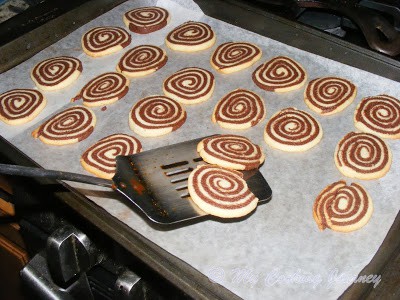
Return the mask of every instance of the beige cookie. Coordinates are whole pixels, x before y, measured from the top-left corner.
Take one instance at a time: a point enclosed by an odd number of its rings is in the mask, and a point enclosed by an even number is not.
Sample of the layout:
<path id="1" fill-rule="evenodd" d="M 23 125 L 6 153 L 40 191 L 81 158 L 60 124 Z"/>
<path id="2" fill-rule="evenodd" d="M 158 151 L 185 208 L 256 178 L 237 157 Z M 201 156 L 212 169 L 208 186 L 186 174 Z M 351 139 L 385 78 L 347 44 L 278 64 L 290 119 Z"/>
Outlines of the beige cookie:
<path id="1" fill-rule="evenodd" d="M 177 27 L 170 32 L 166 37 L 165 42 L 168 47 L 173 50 L 185 52 L 195 52 L 207 49 L 214 45 L 216 37 L 214 32 L 209 25 L 204 23 L 200 22 L 189 21 Z"/>
<path id="2" fill-rule="evenodd" d="M 211 165 L 200 165 L 190 173 L 188 181 L 188 190 L 191 198 L 195 204 L 208 214 L 223 218 L 235 218 L 242 217 L 252 212 L 256 207 L 259 199 L 250 191 L 245 180 L 240 172 Z"/>
<path id="3" fill-rule="evenodd" d="M 334 157 L 336 166 L 342 174 L 348 177 L 366 180 L 381 178 L 389 171 L 392 160 L 392 155 L 390 149 L 382 139 L 375 135 L 367 133 L 362 133 L 350 132 L 340 140 L 336 148 Z"/>
<path id="4" fill-rule="evenodd" d="M 304 98 L 305 102 L 310 109 L 322 115 L 331 115 L 339 112 L 345 109 L 349 105 L 350 105 L 356 96 L 357 92 L 356 86 L 351 82 L 343 78 L 333 77 L 324 77 L 315 79 L 309 82 L 304 92 Z"/>
<path id="5" fill-rule="evenodd" d="M 340 232 L 349 232 L 357 230 L 367 224 L 370 219 L 373 212 L 373 204 L 371 199 L 366 190 L 361 185 L 354 183 L 347 185 L 345 181 L 339 181 L 331 184 L 324 188 L 317 197 L 313 206 L 313 216 L 320 230 L 323 230 L 327 228 Z"/>
<path id="6" fill-rule="evenodd" d="M 235 72 L 242 70 L 251 66 L 261 58 L 262 54 L 261 49 L 257 46 L 251 43 L 243 42 L 228 42 L 218 46 L 211 57 L 210 62 L 213 68 L 222 73 L 227 74 Z"/>
<path id="7" fill-rule="evenodd" d="M 148 7 L 141 7 L 131 10 L 124 14 L 123 19 L 126 26 L 133 32 L 140 34 L 146 34 L 154 32 L 159 30 L 165 27 L 168 23 L 170 19 L 169 13 L 166 9 L 159 7 L 153 6 Z"/>
<path id="8" fill-rule="evenodd" d="M 286 108 L 273 115 L 267 124 L 264 133 L 264 138 L 266 143 L 270 146 L 277 149 L 289 152 L 298 152 L 307 151 L 319 143 L 323 135 L 322 127 L 316 119 L 304 111 L 298 110 L 295 108 Z"/>

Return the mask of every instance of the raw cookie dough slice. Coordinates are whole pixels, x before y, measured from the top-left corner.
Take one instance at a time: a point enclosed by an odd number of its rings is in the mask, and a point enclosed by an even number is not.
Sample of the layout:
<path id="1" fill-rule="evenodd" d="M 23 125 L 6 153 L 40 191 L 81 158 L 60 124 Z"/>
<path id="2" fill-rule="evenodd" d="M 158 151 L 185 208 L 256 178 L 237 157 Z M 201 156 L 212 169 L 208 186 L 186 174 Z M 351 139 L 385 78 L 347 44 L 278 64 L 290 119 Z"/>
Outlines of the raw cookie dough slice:
<path id="1" fill-rule="evenodd" d="M 123 17 L 123 20 L 126 26 L 133 32 L 140 34 L 147 34 L 161 29 L 165 27 L 168 23 L 170 18 L 169 13 L 166 9 L 160 7 L 152 6 L 150 7 L 142 7 L 136 8 L 125 13 Z"/>
<path id="2" fill-rule="evenodd" d="M 392 157 L 391 151 L 383 140 L 377 136 L 367 133 L 362 133 L 350 132 L 339 142 L 336 148 L 334 157 L 336 166 L 342 174 L 348 177 L 367 180 L 383 177 L 389 170 L 391 165 Z"/>
<path id="3" fill-rule="evenodd" d="M 243 42 L 228 42 L 218 46 L 214 52 L 211 58 L 210 62 L 213 68 L 222 73 L 227 74 L 235 72 L 242 70 L 251 66 L 261 58 L 262 53 L 261 49 L 257 46 L 251 43 Z"/>
<path id="4" fill-rule="evenodd" d="M 148 75 L 153 73 L 162 68 L 167 62 L 168 58 L 164 50 L 158 47 L 150 45 L 142 45 L 133 48 L 125 53 L 120 60 L 117 66 L 117 71 L 129 77 L 140 77 Z"/>
<path id="5" fill-rule="evenodd" d="M 214 91 L 215 83 L 214 75 L 207 70 L 195 67 L 191 67 L 189 68 L 185 68 L 176 72 L 166 79 L 163 84 L 163 91 L 166 96 L 184 104 L 196 104 L 208 100 Z"/>
<path id="6" fill-rule="evenodd" d="M 165 42 L 168 47 L 173 50 L 187 52 L 191 52 L 200 51 L 209 48 L 214 44 L 216 39 L 215 35 L 213 31 L 209 25 L 201 22 L 196 22 L 190 21 L 186 22 L 172 30 L 166 37 Z"/>
<path id="7" fill-rule="evenodd" d="M 60 145 L 73 144 L 81 141 L 85 139 L 93 132 L 96 121 L 96 115 L 89 109 L 82 106 L 74 106 L 58 113 L 38 127 L 31 135 L 35 138 L 39 138 L 44 143 L 52 145 Z"/>
<path id="8" fill-rule="evenodd" d="M 266 143 L 270 146 L 277 149 L 290 152 L 300 152 L 308 150 L 318 144 L 322 138 L 323 134 L 322 127 L 316 119 L 306 112 L 292 108 L 286 108 L 273 115 L 267 124 L 264 133 L 264 138 Z"/>
<path id="9" fill-rule="evenodd" d="M 116 170 L 116 163 L 115 158 L 119 155 L 130 155 L 141 152 L 142 148 L 141 142 L 135 137 L 124 134 L 113 134 L 101 139 L 91 146 L 82 154 L 80 161 L 82 165 L 87 171 L 92 173 L 101 178 L 111 179 L 114 175 Z"/>
<path id="10" fill-rule="evenodd" d="M 336 77 L 324 77 L 315 79 L 309 82 L 304 92 L 304 98 L 305 102 L 310 109 L 322 115 L 331 115 L 339 112 L 345 109 L 354 99 L 357 93 L 357 88 L 353 83 L 345 79 Z"/>
<path id="11" fill-rule="evenodd" d="M 100 106 L 111 104 L 117 101 L 122 98 L 128 93 L 129 89 L 129 80 L 123 75 L 119 73 L 115 72 L 109 72 L 100 75 L 96 77 L 90 81 L 81 89 L 80 94 L 73 98 L 72 101 L 75 101 L 82 98 L 84 105 L 89 107 Z"/>
<path id="12" fill-rule="evenodd" d="M 369 220 L 373 212 L 373 204 L 371 198 L 363 187 L 355 182 L 347 186 L 345 181 L 339 181 L 331 184 L 324 188 L 317 197 L 313 206 L 313 216 L 320 230 L 323 230 L 327 228 L 340 232 L 348 232 L 357 230 L 364 226 Z"/>
<path id="13" fill-rule="evenodd" d="M 251 91 L 243 89 L 236 89 L 223 97 L 216 105 L 212 117 L 212 121 L 219 124 L 221 127 L 236 130 L 246 129 L 256 125 L 265 118 L 266 112 L 264 102 L 259 95 Z"/>
<path id="14" fill-rule="evenodd" d="M 141 136 L 152 137 L 164 135 L 176 130 L 182 126 L 186 120 L 186 112 L 180 104 L 174 100 L 164 96 L 151 96 L 139 100 L 132 108 L 129 117 L 129 125 L 132 130 Z"/>
<path id="15" fill-rule="evenodd" d="M 188 190 L 192 200 L 198 206 L 204 211 L 209 214 L 223 218 L 235 218 L 242 217 L 252 212 L 256 207 L 259 199 L 250 191 L 245 180 L 243 179 L 243 175 L 238 171 L 226 169 L 211 165 L 199 165 L 195 170 L 190 173 L 188 181 Z"/>
<path id="16" fill-rule="evenodd" d="M 96 27 L 90 30 L 83 35 L 82 40 L 82 47 L 84 52 L 90 56 L 95 57 L 99 57 L 111 54 L 117 52 L 126 47 L 131 43 L 131 37 L 129 33 L 124 29 L 119 27 L 109 27 Z"/>
<path id="17" fill-rule="evenodd" d="M 46 100 L 41 92 L 31 89 L 14 89 L 0 95 L 0 119 L 7 124 L 12 125 L 18 125 L 26 123 L 32 120 L 43 110 L 46 105 Z"/>
<path id="18" fill-rule="evenodd" d="M 68 56 L 61 56 L 48 59 L 41 62 L 34 67 L 31 72 L 31 77 L 34 82 L 39 89 L 46 91 L 52 91 L 62 89 L 73 83 L 80 75 L 82 71 L 82 64 L 80 60 L 76 58 Z"/>
<path id="19" fill-rule="evenodd" d="M 281 56 L 274 58 L 259 66 L 253 73 L 252 78 L 255 84 L 262 89 L 267 91 L 280 92 L 286 92 L 298 89 L 302 87 L 305 83 L 307 79 L 307 75 L 305 71 L 301 65 L 295 61 L 287 57 Z"/>
<path id="20" fill-rule="evenodd" d="M 381 95 L 377 96 L 369 97 L 362 99 L 355 112 L 354 118 L 355 126 L 361 131 L 374 134 L 382 138 L 395 139 L 400 139 L 400 101 L 393 97 L 386 95 Z"/>
<path id="21" fill-rule="evenodd" d="M 235 135 L 225 135 L 213 136 L 202 140 L 197 146 L 197 150 L 205 162 L 218 165 L 222 167 L 239 170 L 249 170 L 258 168 L 265 160 L 265 156 L 259 146 L 254 144 L 248 139 L 246 137 Z"/>

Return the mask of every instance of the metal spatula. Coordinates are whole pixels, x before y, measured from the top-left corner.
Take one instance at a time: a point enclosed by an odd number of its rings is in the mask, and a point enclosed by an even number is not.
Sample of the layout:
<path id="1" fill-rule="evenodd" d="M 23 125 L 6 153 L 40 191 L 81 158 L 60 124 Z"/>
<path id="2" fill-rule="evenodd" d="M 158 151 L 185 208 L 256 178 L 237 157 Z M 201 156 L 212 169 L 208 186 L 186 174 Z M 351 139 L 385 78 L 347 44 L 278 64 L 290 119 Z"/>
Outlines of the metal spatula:
<path id="1" fill-rule="evenodd" d="M 199 156 L 196 150 L 197 145 L 203 138 L 193 140 L 159 148 L 128 156 L 117 156 L 116 161 L 116 173 L 112 180 L 104 179 L 80 174 L 11 165 L 0 164 L 0 174 L 4 174 L 37 177 L 42 177 L 86 183 L 103 186 L 110 187 L 122 194 L 139 208 L 151 221 L 161 224 L 171 224 L 206 216 L 208 215 L 195 205 L 188 194 L 187 185 L 187 180 L 190 173 L 198 164 L 205 164 Z M 261 173 L 257 170 L 242 171 L 250 189 L 262 203 L 267 202 L 271 199 L 272 193 L 271 189 Z"/>

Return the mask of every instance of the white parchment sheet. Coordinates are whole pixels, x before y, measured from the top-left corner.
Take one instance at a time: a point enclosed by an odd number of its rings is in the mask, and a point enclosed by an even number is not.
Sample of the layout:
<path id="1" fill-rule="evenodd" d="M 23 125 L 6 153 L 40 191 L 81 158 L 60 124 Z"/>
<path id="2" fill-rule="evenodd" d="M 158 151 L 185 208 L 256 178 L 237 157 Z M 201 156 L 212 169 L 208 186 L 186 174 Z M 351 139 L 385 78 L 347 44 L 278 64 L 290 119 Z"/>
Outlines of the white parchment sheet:
<path id="1" fill-rule="evenodd" d="M 59 92 L 44 92 L 48 104 L 44 111 L 33 121 L 25 125 L 13 127 L 0 123 L 1 134 L 43 167 L 87 174 L 80 164 L 79 159 L 84 150 L 102 137 L 116 132 L 132 134 L 139 138 L 146 150 L 216 133 L 234 133 L 220 128 L 211 122 L 211 113 L 216 103 L 223 95 L 236 88 L 250 89 L 264 98 L 268 117 L 254 128 L 236 133 L 246 136 L 261 146 L 267 157 L 261 171 L 274 192 L 271 202 L 258 207 L 255 213 L 245 220 L 231 223 L 207 221 L 169 231 L 156 229 L 146 219 L 118 200 L 118 195 L 111 199 L 93 190 L 99 189 L 88 185 L 74 184 L 93 201 L 135 230 L 211 278 L 245 299 L 334 299 L 340 295 L 375 254 L 399 211 L 400 153 L 400 141 L 387 141 L 393 155 L 393 163 L 390 171 L 384 178 L 372 181 L 355 181 L 364 185 L 373 199 L 374 212 L 368 224 L 359 231 L 346 234 L 329 231 L 320 232 L 312 217 L 312 206 L 315 198 L 326 185 L 341 179 L 351 182 L 336 169 L 333 158 L 335 145 L 347 132 L 354 131 L 353 114 L 356 106 L 363 97 L 385 93 L 400 98 L 400 83 L 389 80 L 297 49 L 206 16 L 193 1 L 175 0 L 153 1 L 141 0 L 126 2 L 87 24 L 22 64 L 0 76 L 0 93 L 13 88 L 34 88 L 29 74 L 34 65 L 44 59 L 58 55 L 71 55 L 83 60 L 83 74 L 73 85 Z M 55 112 L 77 104 L 69 102 L 86 82 L 95 76 L 107 71 L 113 71 L 124 51 L 102 58 L 91 58 L 83 53 L 80 44 L 81 35 L 94 26 L 105 25 L 125 26 L 122 20 L 123 13 L 136 7 L 156 5 L 168 8 L 172 19 L 166 28 L 148 35 L 132 34 L 132 43 L 127 49 L 147 43 L 160 46 L 167 51 L 168 64 L 159 71 L 147 77 L 131 80 L 129 95 L 104 110 L 93 108 L 98 120 L 93 135 L 78 144 L 58 147 L 46 145 L 31 137 L 31 132 Z M 198 66 L 210 70 L 216 77 L 216 89 L 211 99 L 204 103 L 186 107 L 188 117 L 186 123 L 178 130 L 166 136 L 155 138 L 143 138 L 132 132 L 128 125 L 128 113 L 135 102 L 146 96 L 162 93 L 162 81 L 173 72 L 188 66 Z M 341 113 L 327 117 L 318 116 L 309 110 L 303 100 L 303 88 L 293 92 L 278 94 L 262 91 L 251 81 L 251 74 L 258 65 L 277 55 L 286 55 L 300 62 L 308 72 L 308 80 L 323 76 L 341 76 L 354 82 L 358 88 L 358 94 L 354 102 Z M 304 153 L 286 153 L 269 148 L 263 140 L 263 130 L 269 118 L 280 109 L 290 106 L 305 110 L 315 116 L 321 124 L 324 132 L 323 140 L 314 148 Z M 250 68 L 230 75 L 219 74 L 210 66 L 209 57 L 218 45 L 227 41 L 248 41 L 259 45 L 263 52 L 261 60 Z M 165 35 L 176 26 L 188 20 L 199 20 L 210 24 L 217 34 L 217 42 L 212 48 L 196 53 L 178 53 L 167 48 L 164 43 Z"/>

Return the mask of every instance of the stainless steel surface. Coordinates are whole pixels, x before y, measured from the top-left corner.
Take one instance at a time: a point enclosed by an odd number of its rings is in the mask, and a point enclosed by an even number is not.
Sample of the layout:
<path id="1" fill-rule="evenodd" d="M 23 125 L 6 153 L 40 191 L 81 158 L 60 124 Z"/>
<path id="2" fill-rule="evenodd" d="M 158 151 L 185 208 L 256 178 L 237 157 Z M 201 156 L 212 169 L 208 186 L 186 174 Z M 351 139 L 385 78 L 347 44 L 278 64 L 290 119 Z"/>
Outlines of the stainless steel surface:
<path id="1" fill-rule="evenodd" d="M 132 272 L 128 270 L 125 270 L 118 278 L 116 282 L 115 283 L 115 290 L 118 291 L 118 299 L 124 300 L 135 299 L 142 299 L 144 296 L 142 291 L 142 287 L 138 284 L 141 279 L 139 276 Z"/>

